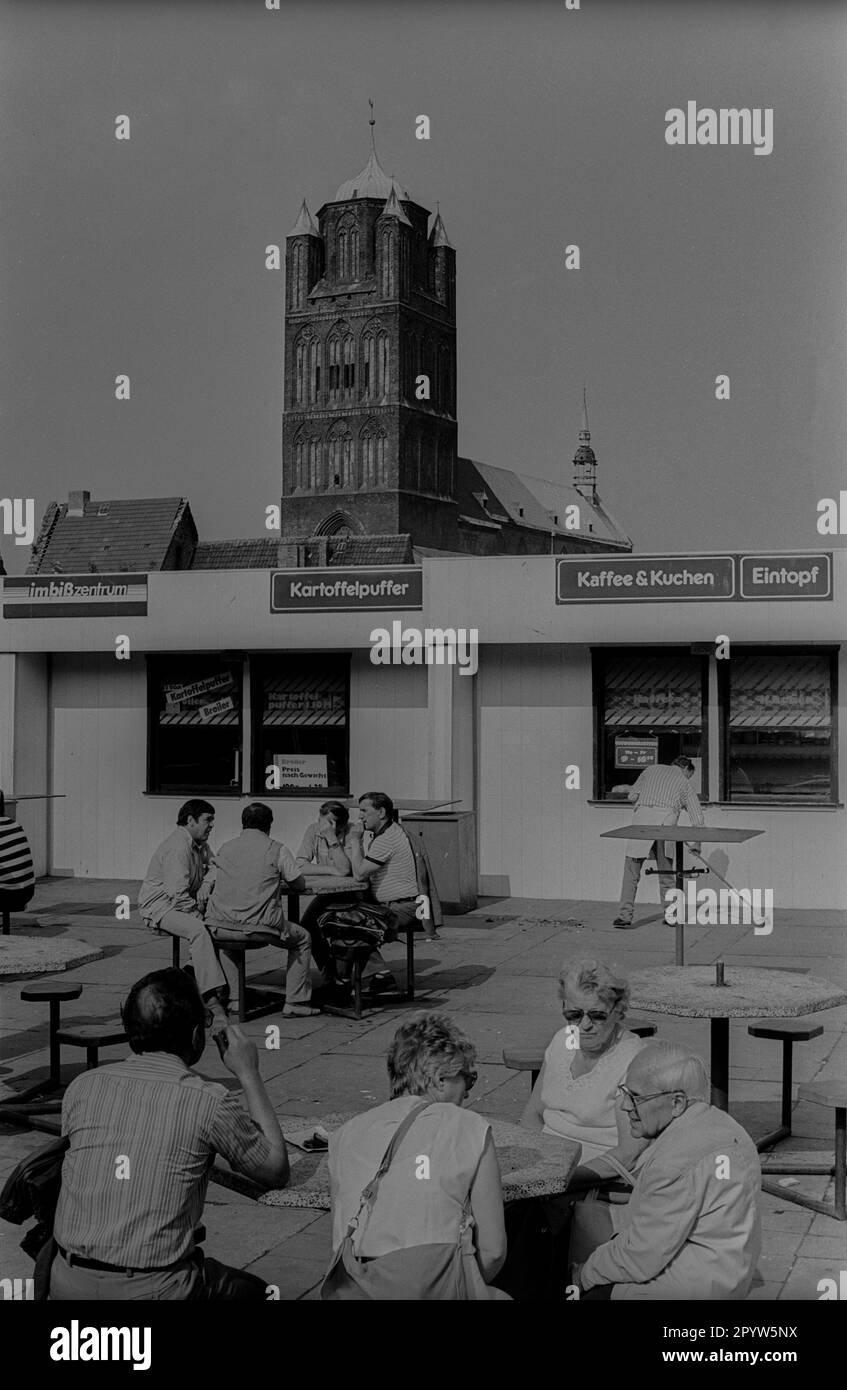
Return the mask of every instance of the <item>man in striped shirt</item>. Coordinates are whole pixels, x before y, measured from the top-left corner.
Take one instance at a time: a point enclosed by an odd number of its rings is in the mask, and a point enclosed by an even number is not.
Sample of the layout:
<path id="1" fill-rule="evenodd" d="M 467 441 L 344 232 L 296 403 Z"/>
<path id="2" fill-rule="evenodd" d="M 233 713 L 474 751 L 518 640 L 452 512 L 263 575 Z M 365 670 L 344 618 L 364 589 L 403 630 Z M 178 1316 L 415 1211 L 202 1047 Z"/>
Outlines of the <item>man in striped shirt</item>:
<path id="1" fill-rule="evenodd" d="M 191 1070 L 204 1052 L 206 1012 L 194 982 L 182 971 L 170 969 L 149 974 L 135 984 L 121 1012 L 134 1057 L 80 1074 L 70 1084 L 63 1099 L 62 1128 L 71 1145 L 64 1159 L 54 1234 L 59 1249 L 51 1271 L 50 1299 L 66 1301 L 138 1300 L 265 1299 L 265 1281 L 206 1258 L 195 1245 L 195 1229 L 202 1215 L 209 1173 L 218 1153 L 238 1172 L 268 1188 L 284 1186 L 290 1169 L 284 1138 L 259 1074 L 257 1048 L 237 1026 L 230 1026 L 218 1044 L 225 1065 L 240 1081 L 247 1109 L 238 1095 Z"/>
<path id="2" fill-rule="evenodd" d="M 632 817 L 633 824 L 677 825 L 681 810 L 686 810 L 693 825 L 704 826 L 704 816 L 697 796 L 689 784 L 694 772 L 694 764 L 689 758 L 679 757 L 670 765 L 658 764 L 645 768 L 628 792 L 628 800 L 637 805 Z M 626 842 L 626 853 L 619 909 L 613 925 L 617 927 L 629 927 L 632 922 L 635 898 L 644 860 L 654 853 L 659 872 L 660 900 L 665 903 L 665 894 L 675 887 L 671 862 L 667 855 L 664 841 L 649 842 L 645 840 L 631 839 Z M 697 843 L 692 846 L 698 853 L 701 846 Z"/>
<path id="3" fill-rule="evenodd" d="M 30 847 L 21 825 L 11 817 L 1 816 L 0 821 L 0 911 L 19 911 L 33 898 L 35 883 L 34 867 Z"/>

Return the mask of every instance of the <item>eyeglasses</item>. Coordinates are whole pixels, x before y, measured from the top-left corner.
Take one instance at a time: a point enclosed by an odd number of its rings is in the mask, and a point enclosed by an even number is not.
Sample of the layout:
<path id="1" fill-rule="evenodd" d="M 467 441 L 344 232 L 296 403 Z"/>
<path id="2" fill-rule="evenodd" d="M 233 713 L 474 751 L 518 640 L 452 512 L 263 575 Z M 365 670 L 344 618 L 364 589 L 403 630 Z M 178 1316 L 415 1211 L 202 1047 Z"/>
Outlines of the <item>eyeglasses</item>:
<path id="1" fill-rule="evenodd" d="M 596 1010 L 567 1009 L 563 1008 L 562 1013 L 565 1020 L 570 1024 L 575 1024 L 579 1025 L 582 1021 L 583 1017 L 587 1017 L 592 1023 L 602 1023 L 608 1020 L 609 1016 L 608 1012 Z"/>
<path id="2" fill-rule="evenodd" d="M 624 1096 L 629 1100 L 634 1114 L 638 1116 L 638 1109 L 639 1103 L 643 1103 L 665 1095 L 675 1095 L 680 1094 L 685 1096 L 685 1093 L 678 1090 L 667 1090 L 647 1095 L 640 1095 L 636 1096 L 630 1089 L 623 1085 L 618 1085 L 616 1094 Z"/>

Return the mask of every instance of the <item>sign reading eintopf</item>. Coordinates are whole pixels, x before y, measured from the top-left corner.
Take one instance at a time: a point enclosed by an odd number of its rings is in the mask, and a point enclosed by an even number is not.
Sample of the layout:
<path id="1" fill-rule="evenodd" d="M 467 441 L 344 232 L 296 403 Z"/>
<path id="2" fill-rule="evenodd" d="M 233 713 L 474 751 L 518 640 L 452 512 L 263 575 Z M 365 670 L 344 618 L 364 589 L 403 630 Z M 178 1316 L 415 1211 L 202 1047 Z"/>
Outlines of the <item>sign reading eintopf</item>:
<path id="1" fill-rule="evenodd" d="M 286 613 L 306 611 L 379 611 L 420 610 L 423 604 L 422 569 L 414 567 L 378 568 L 368 569 L 302 569 L 274 572 L 271 576 L 271 613 Z"/>

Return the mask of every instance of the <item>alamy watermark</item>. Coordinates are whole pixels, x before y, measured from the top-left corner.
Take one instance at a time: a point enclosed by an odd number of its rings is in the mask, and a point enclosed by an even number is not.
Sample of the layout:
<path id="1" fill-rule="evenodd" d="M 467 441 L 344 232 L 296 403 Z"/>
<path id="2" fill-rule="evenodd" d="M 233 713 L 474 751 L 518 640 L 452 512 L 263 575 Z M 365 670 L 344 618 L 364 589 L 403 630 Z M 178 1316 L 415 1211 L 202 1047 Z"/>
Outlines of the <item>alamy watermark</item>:
<path id="1" fill-rule="evenodd" d="M 670 925 L 753 925 L 755 935 L 769 935 L 773 928 L 773 891 L 769 889 L 726 889 L 698 888 L 689 880 L 684 891 L 677 888 L 668 890 L 665 896 L 665 918 Z"/>
<path id="2" fill-rule="evenodd" d="M 376 665 L 457 665 L 462 675 L 474 675 L 478 668 L 478 629 L 474 628 L 404 628 L 402 622 L 394 620 L 390 631 L 386 628 L 376 628 L 370 634 L 370 661 Z"/>

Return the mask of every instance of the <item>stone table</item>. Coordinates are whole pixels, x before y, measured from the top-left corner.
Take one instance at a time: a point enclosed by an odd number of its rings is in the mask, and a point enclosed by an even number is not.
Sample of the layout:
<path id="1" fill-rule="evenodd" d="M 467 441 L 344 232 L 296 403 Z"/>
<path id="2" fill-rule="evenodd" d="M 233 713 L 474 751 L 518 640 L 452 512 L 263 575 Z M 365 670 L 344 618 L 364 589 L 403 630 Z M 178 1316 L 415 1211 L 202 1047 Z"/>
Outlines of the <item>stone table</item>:
<path id="1" fill-rule="evenodd" d="M 684 1017 L 701 1017 L 710 1019 L 712 1104 L 728 1111 L 729 1089 L 729 1021 L 731 1017 L 754 1018 L 790 1018 L 821 1011 L 847 1002 L 847 990 L 813 976 L 779 970 L 735 967 L 730 961 L 725 964 L 725 984 L 716 986 L 716 967 L 712 965 L 652 968 L 634 973 L 630 978 L 632 1008 L 642 1011 Z"/>
<path id="2" fill-rule="evenodd" d="M 50 938 L 37 938 L 20 935 L 0 937 L 0 981 L 19 980 L 38 975 L 64 971 L 99 959 L 103 954 L 101 949 L 68 937 Z"/>
<path id="3" fill-rule="evenodd" d="M 531 1131 L 492 1117 L 490 1122 L 501 1171 L 504 1202 L 557 1194 L 565 1190 L 581 1155 L 581 1144 L 557 1137 Z M 261 1204 L 282 1207 L 307 1208 L 329 1211 L 331 1206 L 327 1153 L 307 1153 L 291 1147 L 289 1153 L 291 1175 L 289 1187 L 264 1192 L 258 1199 Z M 319 1126 L 331 1133 L 342 1126 L 355 1112 L 302 1118 L 287 1116 L 279 1117 L 284 1131 L 292 1134 Z"/>

